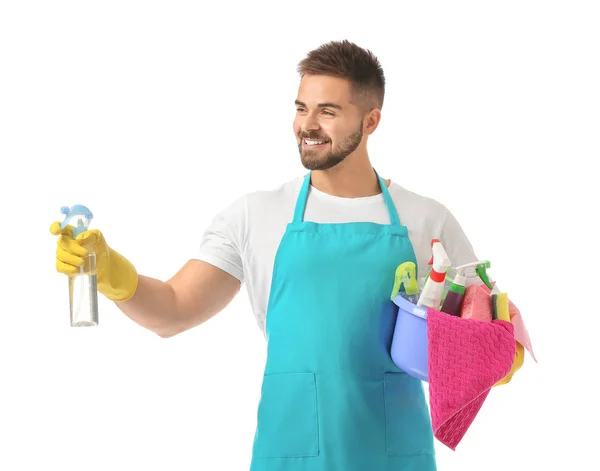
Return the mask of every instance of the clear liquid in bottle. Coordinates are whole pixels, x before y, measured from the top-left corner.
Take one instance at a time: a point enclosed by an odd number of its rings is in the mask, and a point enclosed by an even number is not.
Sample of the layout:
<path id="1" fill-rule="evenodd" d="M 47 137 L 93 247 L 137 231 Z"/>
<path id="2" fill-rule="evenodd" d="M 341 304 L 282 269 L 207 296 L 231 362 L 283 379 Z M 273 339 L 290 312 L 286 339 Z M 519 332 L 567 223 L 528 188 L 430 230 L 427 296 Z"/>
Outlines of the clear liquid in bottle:
<path id="1" fill-rule="evenodd" d="M 87 247 L 89 251 L 89 255 L 83 258 L 85 262 L 83 266 L 79 267 L 79 273 L 69 276 L 70 319 L 72 327 L 98 326 L 98 302 L 97 287 L 96 258 L 95 254 L 91 248 Z"/>

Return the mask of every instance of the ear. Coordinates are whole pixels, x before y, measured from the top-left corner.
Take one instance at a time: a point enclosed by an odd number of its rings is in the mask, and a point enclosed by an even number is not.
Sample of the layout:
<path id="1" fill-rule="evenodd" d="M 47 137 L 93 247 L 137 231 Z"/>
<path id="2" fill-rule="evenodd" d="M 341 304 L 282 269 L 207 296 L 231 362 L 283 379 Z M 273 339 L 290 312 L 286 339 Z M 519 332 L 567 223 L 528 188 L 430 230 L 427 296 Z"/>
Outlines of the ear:
<path id="1" fill-rule="evenodd" d="M 375 131 L 378 126 L 381 119 L 381 111 L 377 108 L 373 108 L 367 112 L 363 120 L 363 130 L 365 134 L 370 135 Z"/>

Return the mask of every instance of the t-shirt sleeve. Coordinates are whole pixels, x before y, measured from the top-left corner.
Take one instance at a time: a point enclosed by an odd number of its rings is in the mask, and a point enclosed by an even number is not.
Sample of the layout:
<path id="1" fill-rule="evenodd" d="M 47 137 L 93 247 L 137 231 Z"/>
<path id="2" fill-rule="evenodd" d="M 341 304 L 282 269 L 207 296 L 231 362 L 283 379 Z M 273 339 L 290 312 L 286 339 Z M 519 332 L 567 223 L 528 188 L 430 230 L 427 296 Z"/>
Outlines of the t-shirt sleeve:
<path id="1" fill-rule="evenodd" d="M 228 207 L 216 215 L 203 233 L 198 249 L 192 258 L 204 261 L 221 269 L 243 282 L 244 281 L 243 252 L 246 235 L 246 198 L 242 197 L 236 200 Z"/>
<path id="2" fill-rule="evenodd" d="M 447 210 L 446 217 L 442 228 L 440 240 L 454 268 L 464 264 L 479 261 L 472 245 L 458 221 L 451 211 Z"/>

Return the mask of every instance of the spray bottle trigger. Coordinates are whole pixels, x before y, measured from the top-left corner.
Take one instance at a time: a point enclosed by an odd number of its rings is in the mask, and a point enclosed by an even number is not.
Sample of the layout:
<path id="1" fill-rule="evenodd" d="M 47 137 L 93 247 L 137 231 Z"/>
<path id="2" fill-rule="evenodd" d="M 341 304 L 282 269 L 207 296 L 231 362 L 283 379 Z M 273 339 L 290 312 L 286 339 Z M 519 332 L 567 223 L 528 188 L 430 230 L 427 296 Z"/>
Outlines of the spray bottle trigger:
<path id="1" fill-rule="evenodd" d="M 481 264 L 476 267 L 476 272 L 483 282 L 490 290 L 493 289 L 493 286 L 489 280 L 489 278 L 487 274 L 486 269 L 490 267 L 490 263 L 491 262 L 487 261 L 486 262 Z"/>
<path id="2" fill-rule="evenodd" d="M 397 267 L 395 275 L 394 286 L 392 291 L 391 300 L 393 301 L 398 294 L 402 285 L 404 285 L 405 292 L 409 295 L 417 294 L 419 290 L 418 283 L 416 279 L 416 263 L 409 261 L 401 264 Z"/>
<path id="3" fill-rule="evenodd" d="M 432 249 L 435 243 L 439 243 L 442 242 L 438 239 L 432 239 L 430 245 L 430 246 Z M 428 263 L 428 265 L 433 265 L 434 258 L 433 253 Z"/>

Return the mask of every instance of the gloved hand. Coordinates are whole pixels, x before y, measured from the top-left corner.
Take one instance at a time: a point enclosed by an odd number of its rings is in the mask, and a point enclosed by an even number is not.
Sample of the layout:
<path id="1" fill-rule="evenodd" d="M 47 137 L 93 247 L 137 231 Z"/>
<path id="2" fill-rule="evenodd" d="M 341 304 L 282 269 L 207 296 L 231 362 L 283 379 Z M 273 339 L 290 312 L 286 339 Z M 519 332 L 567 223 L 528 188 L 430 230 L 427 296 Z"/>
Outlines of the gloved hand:
<path id="1" fill-rule="evenodd" d="M 492 386 L 494 387 L 508 383 L 512 378 L 516 371 L 520 369 L 524 362 L 525 355 L 524 354 L 524 347 L 518 342 L 516 342 L 516 350 L 513 365 L 509 373 L 502 379 Z"/>
<path id="2" fill-rule="evenodd" d="M 108 246 L 101 231 L 96 229 L 83 232 L 73 239 L 73 226 L 69 225 L 62 230 L 59 222 L 54 222 L 49 229 L 52 235 L 60 235 L 57 241 L 56 260 L 56 268 L 58 272 L 69 275 L 77 274 L 79 268 L 84 262 L 84 257 L 89 253 L 86 247 L 90 247 L 96 255 L 97 290 L 111 301 L 125 301 L 132 297 L 137 287 L 138 281 L 138 275 L 136 269 L 128 260 Z"/>

